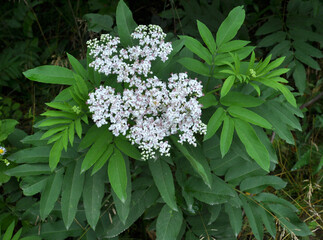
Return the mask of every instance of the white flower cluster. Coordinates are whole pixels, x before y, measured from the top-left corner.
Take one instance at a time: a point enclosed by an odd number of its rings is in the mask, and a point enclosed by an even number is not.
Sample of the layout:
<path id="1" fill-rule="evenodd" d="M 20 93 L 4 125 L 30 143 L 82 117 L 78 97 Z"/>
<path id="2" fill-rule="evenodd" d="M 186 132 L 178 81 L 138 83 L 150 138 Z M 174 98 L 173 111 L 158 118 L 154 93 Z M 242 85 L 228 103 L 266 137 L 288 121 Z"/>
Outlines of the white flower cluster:
<path id="1" fill-rule="evenodd" d="M 90 67 L 94 67 L 95 70 L 106 75 L 115 74 L 117 75 L 117 81 L 120 82 L 130 83 L 130 87 L 134 86 L 138 86 L 143 84 L 142 80 L 137 75 L 142 75 L 146 78 L 148 74 L 152 74 L 151 70 L 151 61 L 155 60 L 158 57 L 165 62 L 172 50 L 172 45 L 168 42 L 163 42 L 166 35 L 158 25 L 151 25 L 147 26 L 143 25 L 139 25 L 131 35 L 133 39 L 139 39 L 139 45 L 132 46 L 125 49 L 117 50 L 121 40 L 117 37 L 113 37 L 108 34 L 101 35 L 100 41 L 96 39 L 90 40 L 87 43 L 90 50 L 90 55 L 96 59 L 90 63 Z"/>
<path id="2" fill-rule="evenodd" d="M 107 35 L 101 36 L 102 41 L 92 40 L 89 44 L 91 48 L 90 54 L 96 59 L 90 64 L 98 71 L 107 74 L 117 74 L 119 82 L 129 83 L 129 88 L 125 88 L 122 93 L 118 93 L 110 86 L 100 86 L 94 93 L 90 93 L 88 101 L 89 109 L 93 114 L 92 118 L 98 127 L 110 123 L 109 129 L 116 136 L 121 134 L 126 136 L 133 144 L 137 144 L 141 150 L 143 159 L 154 158 L 157 150 L 163 155 L 169 155 L 170 145 L 164 138 L 174 134 L 179 134 L 180 143 L 187 142 L 196 146 L 195 133 L 206 134 L 206 125 L 201 122 L 201 106 L 196 99 L 202 96 L 202 84 L 196 80 L 189 79 L 186 73 L 172 74 L 166 83 L 152 75 L 150 62 L 158 57 L 165 62 L 172 49 L 171 44 L 164 42 L 165 35 L 159 26 L 148 25 L 150 26 L 139 26 L 131 36 L 135 39 L 139 39 L 139 46 L 130 47 L 126 49 L 116 50 L 120 40 Z"/>

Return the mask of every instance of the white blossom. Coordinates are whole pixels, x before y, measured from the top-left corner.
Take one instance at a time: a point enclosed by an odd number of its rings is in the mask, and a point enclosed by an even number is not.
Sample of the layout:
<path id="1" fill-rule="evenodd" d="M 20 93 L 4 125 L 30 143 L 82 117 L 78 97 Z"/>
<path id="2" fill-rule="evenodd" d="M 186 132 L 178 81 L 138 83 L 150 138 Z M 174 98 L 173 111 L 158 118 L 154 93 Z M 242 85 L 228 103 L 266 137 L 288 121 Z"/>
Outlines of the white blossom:
<path id="1" fill-rule="evenodd" d="M 121 134 L 127 137 L 132 144 L 136 144 L 142 152 L 143 159 L 154 158 L 157 152 L 163 155 L 169 155 L 170 145 L 166 139 L 169 135 L 178 134 L 180 143 L 187 142 L 196 146 L 195 133 L 206 134 L 206 126 L 201 120 L 201 106 L 197 99 L 202 96 L 202 84 L 195 79 L 189 79 L 186 73 L 172 74 L 166 83 L 154 76 L 151 70 L 151 62 L 159 58 L 163 61 L 167 60 L 172 50 L 171 43 L 163 41 L 166 35 L 159 26 L 151 25 L 147 26 L 139 25 L 131 35 L 134 40 L 139 40 L 139 45 L 126 48 L 118 48 L 121 39 L 107 35 L 102 35 L 100 41 L 95 39 L 88 42 L 90 49 L 90 55 L 94 56 L 94 60 L 90 65 L 96 70 L 106 75 L 117 74 L 117 82 L 129 83 L 129 87 L 119 93 L 110 86 L 101 86 L 88 96 L 89 111 L 93 113 L 92 118 L 98 127 L 109 123 L 109 129 L 116 136 Z"/>

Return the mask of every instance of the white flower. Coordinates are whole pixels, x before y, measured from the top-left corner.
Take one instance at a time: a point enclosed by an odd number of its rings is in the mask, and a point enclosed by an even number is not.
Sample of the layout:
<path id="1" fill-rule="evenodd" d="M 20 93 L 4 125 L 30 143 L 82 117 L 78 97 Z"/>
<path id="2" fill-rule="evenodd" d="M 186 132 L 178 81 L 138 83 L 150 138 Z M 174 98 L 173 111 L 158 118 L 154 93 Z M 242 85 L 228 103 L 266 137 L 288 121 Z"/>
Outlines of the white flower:
<path id="1" fill-rule="evenodd" d="M 1 146 L 0 147 L 0 155 L 3 155 L 1 156 L 5 155 L 6 151 L 7 152 L 6 148 L 5 148 Z"/>
<path id="2" fill-rule="evenodd" d="M 135 39 L 139 39 L 139 45 L 121 49 L 117 51 L 116 47 L 120 42 L 119 38 L 108 35 L 101 36 L 101 40 L 92 40 L 88 42 L 90 53 L 95 59 L 90 65 L 98 71 L 107 75 L 116 74 L 118 82 L 129 83 L 129 88 L 125 88 L 122 93 L 118 93 L 110 86 L 101 86 L 94 92 L 89 94 L 87 102 L 89 109 L 93 114 L 92 118 L 98 127 L 110 123 L 109 129 L 116 136 L 121 134 L 127 137 L 132 144 L 137 144 L 142 153 L 143 159 L 154 158 L 157 152 L 163 155 L 169 156 L 170 145 L 164 138 L 174 134 L 179 134 L 180 143 L 187 142 L 196 146 L 195 133 L 206 134 L 206 125 L 201 122 L 201 106 L 196 99 L 202 96 L 202 84 L 196 80 L 189 79 L 186 73 L 172 74 L 165 83 L 151 73 L 151 62 L 159 57 L 162 61 L 166 61 L 172 50 L 171 43 L 164 42 L 165 34 L 159 26 L 151 25 L 147 26 L 139 25 L 131 35 Z"/>

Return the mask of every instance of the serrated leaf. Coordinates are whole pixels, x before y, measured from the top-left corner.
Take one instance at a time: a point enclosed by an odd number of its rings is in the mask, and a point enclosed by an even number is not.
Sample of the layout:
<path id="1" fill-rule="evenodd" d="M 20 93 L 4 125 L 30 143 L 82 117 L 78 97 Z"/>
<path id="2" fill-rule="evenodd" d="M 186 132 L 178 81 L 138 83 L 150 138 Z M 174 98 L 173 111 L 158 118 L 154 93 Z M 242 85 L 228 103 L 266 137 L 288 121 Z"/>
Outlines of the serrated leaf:
<path id="1" fill-rule="evenodd" d="M 227 110 L 232 116 L 240 119 L 253 124 L 264 128 L 271 129 L 272 127 L 272 125 L 265 119 L 259 115 L 252 111 L 248 110 L 248 109 L 236 106 L 230 106 Z"/>
<path id="2" fill-rule="evenodd" d="M 175 190 L 172 172 L 168 164 L 161 159 L 152 159 L 148 160 L 149 167 L 153 177 L 155 183 L 159 191 L 162 198 L 165 202 L 172 210 L 177 211 L 178 211 L 175 195 Z"/>
<path id="3" fill-rule="evenodd" d="M 55 127 L 50 129 L 43 134 L 41 138 L 41 140 L 49 137 L 57 133 L 58 132 L 60 132 L 66 129 L 67 128 L 69 127 L 66 126 L 58 126 L 60 127 Z"/>
<path id="4" fill-rule="evenodd" d="M 127 185 L 127 176 L 125 162 L 121 152 L 117 149 L 115 147 L 114 152 L 110 158 L 108 166 L 108 175 L 110 183 L 114 191 L 118 197 L 123 203 L 126 201 L 127 197 L 126 189 Z"/>
<path id="5" fill-rule="evenodd" d="M 255 107 L 259 106 L 265 102 L 265 101 L 259 98 L 254 97 L 250 95 L 246 95 L 242 93 L 238 92 L 236 92 L 230 91 L 226 96 L 221 98 L 220 101 L 222 105 L 227 106 L 249 107 Z"/>
<path id="6" fill-rule="evenodd" d="M 12 221 L 12 222 L 8 227 L 5 232 L 2 239 L 5 240 L 10 240 L 12 236 L 15 225 L 15 221 Z"/>
<path id="7" fill-rule="evenodd" d="M 30 80 L 44 83 L 53 84 L 72 85 L 74 82 L 73 72 L 70 70 L 66 68 L 58 66 L 50 65 L 46 65 L 44 66 L 40 66 L 23 72 L 24 76 Z"/>
<path id="8" fill-rule="evenodd" d="M 220 139 L 220 147 L 222 158 L 224 157 L 229 150 L 231 145 L 234 131 L 234 121 L 229 117 L 227 115 L 224 119 L 223 124 L 223 126 Z"/>
<path id="9" fill-rule="evenodd" d="M 79 118 L 77 118 L 74 123 L 75 126 L 74 126 L 76 134 L 77 134 L 80 139 L 82 138 L 82 128 L 81 119 Z"/>
<path id="10" fill-rule="evenodd" d="M 47 217 L 54 207 L 54 205 L 60 195 L 63 178 L 64 169 L 62 168 L 56 172 L 49 177 L 48 179 L 45 187 L 41 194 L 40 203 L 40 216 L 43 221 L 46 217 Z"/>
<path id="11" fill-rule="evenodd" d="M 92 176 L 89 171 L 85 173 L 85 177 L 83 193 L 83 201 L 85 213 L 87 221 L 94 230 L 98 221 L 100 216 L 100 212 L 102 201 L 104 194 L 104 185 L 106 174 L 106 169 L 102 169 Z"/>
<path id="12" fill-rule="evenodd" d="M 157 239 L 160 240 L 164 240 L 177 239 L 177 237 L 180 231 L 183 219 L 182 213 L 180 210 L 176 211 L 172 210 L 169 206 L 165 204 L 160 213 L 157 219 L 156 227 L 156 231 Z"/>
<path id="13" fill-rule="evenodd" d="M 214 52 L 215 54 L 216 49 L 216 45 L 215 41 L 211 32 L 207 27 L 206 25 L 201 22 L 197 20 L 197 24 L 200 35 L 202 38 L 204 42 L 213 56 Z"/>
<path id="14" fill-rule="evenodd" d="M 131 34 L 137 26 L 137 25 L 132 16 L 132 13 L 123 0 L 120 0 L 117 6 L 116 13 L 116 22 L 118 29 L 118 33 L 121 42 L 124 47 L 131 46 L 133 45 L 133 40 L 132 42 Z"/>
<path id="15" fill-rule="evenodd" d="M 255 131 L 248 123 L 243 120 L 238 119 L 234 119 L 235 129 L 241 141 L 244 145 L 248 154 L 252 158 L 257 162 L 259 166 L 268 172 L 269 171 L 270 163 L 269 154 L 266 148 L 259 139 L 255 132 Z"/>
<path id="16" fill-rule="evenodd" d="M 232 10 L 230 12 L 226 19 L 223 21 L 218 30 L 216 36 L 216 45 L 220 48 L 222 44 L 227 42 L 234 38 L 244 21 L 245 17 L 245 12 L 241 6 L 237 6 L 239 7 L 236 7 Z"/>
<path id="17" fill-rule="evenodd" d="M 225 113 L 224 109 L 221 107 L 219 107 L 211 117 L 207 125 L 207 132 L 205 136 L 204 137 L 203 141 L 205 141 L 213 136 L 221 125 L 222 125 L 222 121 L 223 121 L 226 114 Z"/>
<path id="18" fill-rule="evenodd" d="M 69 229 L 74 219 L 76 212 L 78 208 L 78 203 L 80 198 L 82 194 L 83 189 L 84 177 L 85 175 L 80 173 L 81 167 L 81 160 L 77 160 L 79 161 L 74 161 L 67 166 L 63 182 L 62 191 L 62 197 L 61 202 L 62 214 L 63 220 L 67 230 Z"/>

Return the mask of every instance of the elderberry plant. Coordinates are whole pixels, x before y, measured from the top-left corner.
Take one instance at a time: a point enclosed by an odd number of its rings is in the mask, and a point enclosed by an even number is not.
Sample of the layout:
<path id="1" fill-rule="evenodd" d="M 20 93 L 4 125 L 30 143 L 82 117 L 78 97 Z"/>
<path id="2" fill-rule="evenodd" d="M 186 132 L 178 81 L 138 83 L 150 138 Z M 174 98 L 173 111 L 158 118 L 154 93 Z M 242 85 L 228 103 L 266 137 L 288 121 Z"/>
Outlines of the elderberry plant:
<path id="1" fill-rule="evenodd" d="M 302 116 L 292 92 L 285 79 L 281 77 L 288 69 L 280 68 L 283 58 L 271 62 L 270 56 L 263 60 L 257 59 L 248 41 L 233 40 L 244 21 L 245 13 L 242 7 L 237 7 L 231 11 L 219 28 L 215 37 L 203 23 L 198 21 L 197 26 L 203 42 L 188 36 L 182 36 L 169 42 L 159 26 L 137 26 L 127 5 L 121 0 L 118 5 L 116 16 L 117 31 L 88 42 L 87 63 L 85 67 L 72 56 L 67 55 L 74 71 L 62 67 L 54 66 L 44 66 L 26 71 L 24 75 L 31 80 L 46 83 L 69 85 L 52 101 L 46 105 L 51 109 L 42 114 L 45 118 L 36 123 L 37 133 L 22 139 L 27 147 L 11 155 L 7 159 L 18 165 L 5 172 L 11 176 L 21 177 L 21 187 L 26 197 L 40 193 L 40 200 L 35 206 L 44 226 L 53 225 L 62 230 L 58 240 L 71 236 L 85 236 L 100 239 L 117 237 L 130 227 L 142 216 L 149 222 L 149 231 L 156 231 L 157 239 L 236 239 L 242 229 L 243 219 L 247 219 L 255 239 L 264 239 L 264 228 L 274 239 L 276 235 L 276 223 L 294 236 L 307 236 L 312 232 L 297 218 L 297 208 L 287 201 L 276 196 L 274 190 L 282 189 L 287 184 L 276 176 L 269 174 L 277 163 L 277 158 L 267 134 L 274 132 L 289 143 L 293 142 L 292 130 L 301 128 L 295 116 Z"/>

